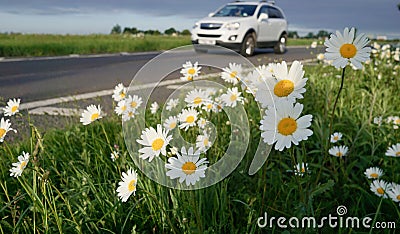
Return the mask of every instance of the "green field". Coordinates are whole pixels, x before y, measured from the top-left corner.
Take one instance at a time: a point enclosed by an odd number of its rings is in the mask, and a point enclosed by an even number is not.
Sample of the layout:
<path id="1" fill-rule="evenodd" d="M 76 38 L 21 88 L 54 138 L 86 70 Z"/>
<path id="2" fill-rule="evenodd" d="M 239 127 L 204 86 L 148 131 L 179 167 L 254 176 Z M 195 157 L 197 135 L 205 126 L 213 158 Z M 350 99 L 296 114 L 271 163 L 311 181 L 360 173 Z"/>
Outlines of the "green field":
<path id="1" fill-rule="evenodd" d="M 190 36 L 153 36 L 147 35 L 143 37 L 135 37 L 129 34 L 121 35 L 66 35 L 20 34 L 0 34 L 0 57 L 21 57 L 44 56 L 57 56 L 75 54 L 97 54 L 108 53 L 131 52 L 157 51 L 170 49 L 185 45 L 191 45 Z M 313 39 L 288 39 L 288 45 L 310 45 Z"/>
<path id="2" fill-rule="evenodd" d="M 136 196 L 131 196 L 125 204 L 117 198 L 116 190 L 122 174 L 130 168 L 137 168 L 127 150 L 121 129 L 121 119 L 115 115 L 109 115 L 87 126 L 73 125 L 65 129 L 49 131 L 42 136 L 33 125 L 30 140 L 19 143 L 7 143 L 8 135 L 0 146 L 0 203 L 0 233 L 247 233 L 281 233 L 284 229 L 288 233 L 395 233 L 396 229 L 386 229 L 330 227 L 302 229 L 291 228 L 281 229 L 275 225 L 261 229 L 257 225 L 257 220 L 267 212 L 269 217 L 313 217 L 320 218 L 338 214 L 337 208 L 342 205 L 347 207 L 347 217 L 370 217 L 371 225 L 377 222 L 395 222 L 398 231 L 400 224 L 400 206 L 390 199 L 376 196 L 370 189 L 371 180 L 365 177 L 364 172 L 368 167 L 379 167 L 384 171 L 383 180 L 400 184 L 400 158 L 384 156 L 388 147 L 399 142 L 400 133 L 395 124 L 386 121 L 387 117 L 399 115 L 400 100 L 396 95 L 400 89 L 399 64 L 391 58 L 379 59 L 379 55 L 361 70 L 346 69 L 344 88 L 334 114 L 333 131 L 343 132 L 343 140 L 338 144 L 349 146 L 349 153 L 341 158 L 330 156 L 327 151 L 332 145 L 329 141 L 330 114 L 339 88 L 341 71 L 325 64 L 319 64 L 305 67 L 305 77 L 309 78 L 304 96 L 300 101 L 305 106 L 302 115 L 309 114 L 314 115 L 311 127 L 313 134 L 309 139 L 281 152 L 273 150 L 263 168 L 251 177 L 247 172 L 260 138 L 259 122 L 261 117 L 256 103 L 252 100 L 245 105 L 251 129 L 250 142 L 245 158 L 228 178 L 208 188 L 191 191 L 183 191 L 166 188 L 149 179 L 138 170 L 138 180 Z M 218 161 L 222 156 L 229 142 L 231 131 L 226 114 L 208 116 L 218 127 L 218 138 L 207 154 L 211 163 Z M 9 170 L 23 150 L 32 154 L 29 164 L 19 178 L 9 177 Z M 291 171 L 297 162 L 307 162 L 309 166 L 308 173 L 296 177 Z M 147 126 L 155 126 L 160 117 L 160 111 L 154 115 L 146 119 Z M 113 162 L 109 155 L 115 148 L 115 144 L 119 146 L 120 158 Z M 195 128 L 183 134 L 186 138 L 192 140 L 198 134 Z M 25 114 L 9 118 L 13 121 L 28 121 L 29 116 Z M 381 125 L 374 124 L 373 118 L 383 116 Z M 246 93 L 248 100 L 253 99 Z"/>
<path id="3" fill-rule="evenodd" d="M 50 35 L 34 34 L 30 35 L 14 34 L 8 35 L 0 34 L 0 57 L 13 57 L 36 56 L 54 56 L 74 54 L 98 54 L 107 53 L 130 52 L 157 51 L 162 50 L 166 50 L 181 46 L 190 44 L 190 37 L 186 36 L 179 36 L 175 37 L 169 36 L 156 36 L 134 37 L 131 35 Z"/>

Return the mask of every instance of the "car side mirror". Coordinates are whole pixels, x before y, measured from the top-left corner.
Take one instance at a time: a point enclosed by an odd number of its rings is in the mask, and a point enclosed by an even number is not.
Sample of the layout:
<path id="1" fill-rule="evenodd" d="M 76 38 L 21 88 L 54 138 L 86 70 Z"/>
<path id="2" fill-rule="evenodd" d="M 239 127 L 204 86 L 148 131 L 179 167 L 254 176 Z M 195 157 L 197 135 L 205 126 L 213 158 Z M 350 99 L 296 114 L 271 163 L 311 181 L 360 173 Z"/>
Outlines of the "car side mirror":
<path id="1" fill-rule="evenodd" d="M 213 17 L 214 13 L 210 13 L 209 12 L 208 17 Z"/>
<path id="2" fill-rule="evenodd" d="M 267 21 L 269 17 L 267 13 L 261 13 L 258 20 L 259 20 L 259 22 Z"/>

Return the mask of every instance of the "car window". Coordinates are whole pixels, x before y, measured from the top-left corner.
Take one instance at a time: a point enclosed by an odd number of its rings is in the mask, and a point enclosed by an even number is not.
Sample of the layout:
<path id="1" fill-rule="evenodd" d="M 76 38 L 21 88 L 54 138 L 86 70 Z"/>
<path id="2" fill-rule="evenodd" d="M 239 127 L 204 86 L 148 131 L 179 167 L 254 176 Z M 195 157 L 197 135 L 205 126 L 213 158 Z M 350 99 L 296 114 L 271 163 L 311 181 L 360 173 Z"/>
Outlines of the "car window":
<path id="1" fill-rule="evenodd" d="M 259 18 L 261 14 L 261 13 L 265 13 L 268 14 L 268 7 L 266 6 L 262 6 L 264 7 L 261 7 L 257 15 L 257 18 Z"/>
<path id="2" fill-rule="evenodd" d="M 245 17 L 252 16 L 254 13 L 257 7 L 256 5 L 226 5 L 216 13 L 212 16 L 215 17 Z"/>
<path id="3" fill-rule="evenodd" d="M 284 18 L 282 13 L 276 8 L 272 7 L 268 7 L 268 14 L 269 18 Z"/>

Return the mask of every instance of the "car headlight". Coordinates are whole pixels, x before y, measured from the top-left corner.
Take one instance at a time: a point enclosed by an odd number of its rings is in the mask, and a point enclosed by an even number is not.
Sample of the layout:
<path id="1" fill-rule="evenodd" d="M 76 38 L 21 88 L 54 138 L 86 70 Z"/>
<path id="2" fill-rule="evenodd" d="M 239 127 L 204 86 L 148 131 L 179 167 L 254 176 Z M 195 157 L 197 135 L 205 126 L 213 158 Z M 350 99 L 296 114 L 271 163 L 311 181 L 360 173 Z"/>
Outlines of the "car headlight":
<path id="1" fill-rule="evenodd" d="M 200 26 L 200 23 L 198 22 L 197 21 L 193 27 L 193 29 L 194 29 Z"/>
<path id="2" fill-rule="evenodd" d="M 229 23 L 225 25 L 225 29 L 226 28 L 229 30 L 235 30 L 239 29 L 240 25 L 240 23 L 236 22 L 234 23 Z"/>

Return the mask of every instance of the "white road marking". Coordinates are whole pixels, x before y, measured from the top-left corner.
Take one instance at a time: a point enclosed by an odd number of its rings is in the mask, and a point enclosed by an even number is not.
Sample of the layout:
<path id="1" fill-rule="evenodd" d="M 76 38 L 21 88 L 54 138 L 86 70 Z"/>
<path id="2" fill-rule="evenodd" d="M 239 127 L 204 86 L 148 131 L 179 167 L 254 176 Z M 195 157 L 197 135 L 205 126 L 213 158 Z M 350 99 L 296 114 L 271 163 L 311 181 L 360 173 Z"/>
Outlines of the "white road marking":
<path id="1" fill-rule="evenodd" d="M 83 109 L 67 108 L 48 107 L 40 107 L 35 109 L 29 110 L 29 114 L 34 115 L 43 115 L 62 116 L 80 116 L 80 112 L 81 114 L 84 110 Z"/>

